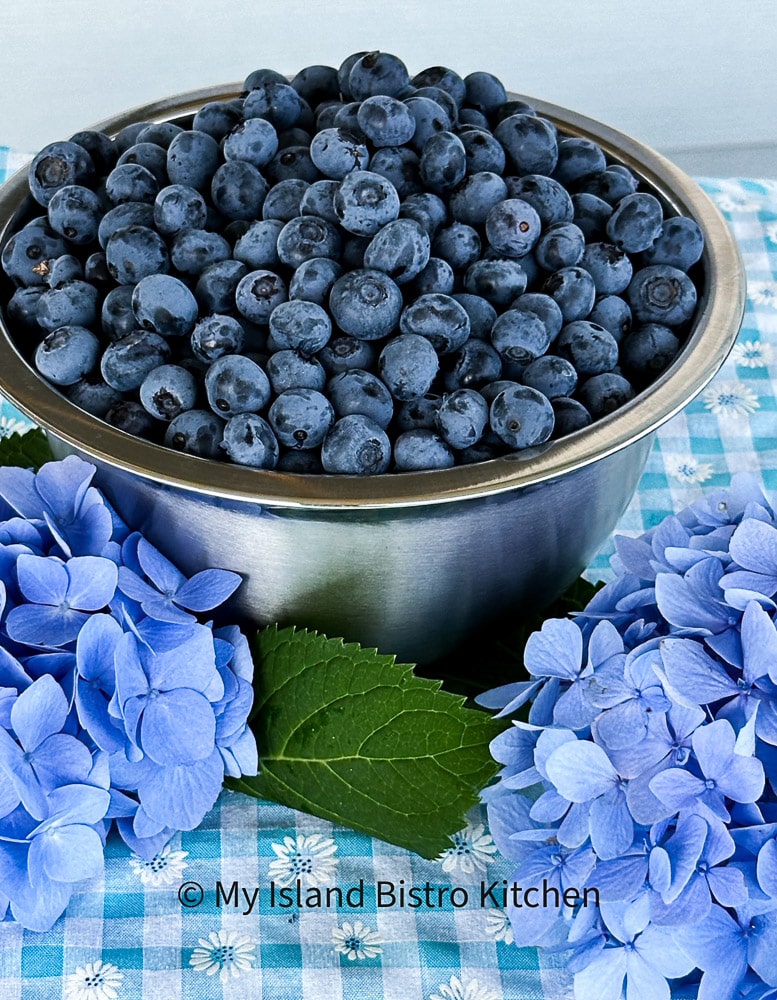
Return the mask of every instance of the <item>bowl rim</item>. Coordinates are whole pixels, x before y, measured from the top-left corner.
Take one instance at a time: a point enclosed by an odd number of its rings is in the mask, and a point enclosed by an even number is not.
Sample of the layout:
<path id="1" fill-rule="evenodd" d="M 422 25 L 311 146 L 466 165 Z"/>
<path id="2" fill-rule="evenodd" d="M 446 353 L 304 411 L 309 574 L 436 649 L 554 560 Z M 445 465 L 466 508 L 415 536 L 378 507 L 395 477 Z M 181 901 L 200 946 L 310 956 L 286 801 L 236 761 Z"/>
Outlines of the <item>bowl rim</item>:
<path id="1" fill-rule="evenodd" d="M 686 406 L 716 375 L 733 346 L 744 316 L 746 284 L 742 259 L 736 241 L 712 200 L 686 173 L 653 149 L 621 131 L 559 105 L 510 92 L 508 99 L 525 101 L 556 124 L 565 137 L 583 137 L 598 143 L 609 157 L 628 166 L 674 213 L 694 218 L 706 237 L 702 263 L 706 275 L 695 322 L 678 357 L 652 384 L 612 414 L 579 431 L 539 447 L 482 462 L 447 469 L 383 474 L 375 476 L 316 475 L 257 469 L 184 454 L 130 435 L 79 409 L 37 374 L 14 345 L 0 309 L 0 392 L 44 430 L 91 459 L 153 481 L 198 494 L 270 506 L 330 509 L 373 509 L 421 506 L 492 495 L 540 484 L 603 459 L 650 434 Z M 136 121 L 162 122 L 194 113 L 205 103 L 240 97 L 241 86 L 234 83 L 190 91 L 139 106 L 110 117 L 91 127 L 113 135 Z M 27 184 L 27 164 L 0 187 L 0 250 L 12 235 L 15 224 L 32 201 Z"/>

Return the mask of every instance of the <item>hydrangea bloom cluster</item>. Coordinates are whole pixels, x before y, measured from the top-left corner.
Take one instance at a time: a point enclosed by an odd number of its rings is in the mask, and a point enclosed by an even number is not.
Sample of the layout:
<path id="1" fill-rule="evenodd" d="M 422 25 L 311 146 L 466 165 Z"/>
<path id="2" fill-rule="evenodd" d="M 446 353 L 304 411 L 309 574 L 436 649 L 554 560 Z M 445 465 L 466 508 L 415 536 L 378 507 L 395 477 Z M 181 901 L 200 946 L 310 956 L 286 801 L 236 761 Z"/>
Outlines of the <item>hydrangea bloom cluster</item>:
<path id="1" fill-rule="evenodd" d="M 508 717 L 529 703 L 528 720 L 518 720 L 492 743 L 492 754 L 503 766 L 498 783 L 486 790 L 491 830 L 502 852 L 517 863 L 514 879 L 519 885 L 598 890 L 599 906 L 510 908 L 516 943 L 567 950 L 577 998 L 621 999 L 669 1000 L 671 979 L 700 980 L 698 1000 L 777 997 L 777 576 L 777 517 L 754 480 L 736 477 L 730 489 L 714 493 L 637 538 L 617 539 L 616 576 L 575 618 L 548 620 L 526 643 L 524 660 L 531 679 L 489 691 L 480 702 Z"/>
<path id="2" fill-rule="evenodd" d="M 237 574 L 210 568 L 187 579 L 139 533 L 130 531 L 91 482 L 95 468 L 73 456 L 45 465 L 37 474 L 21 468 L 0 468 L 0 913 L 36 930 L 47 930 L 65 909 L 76 883 L 101 871 L 105 839 L 113 819 L 127 844 L 144 858 L 154 857 L 175 831 L 195 828 L 216 800 L 225 776 L 257 773 L 257 747 L 246 720 L 252 703 L 253 664 L 246 639 L 237 627 L 216 628 L 197 619 L 223 602 L 241 582 Z"/>

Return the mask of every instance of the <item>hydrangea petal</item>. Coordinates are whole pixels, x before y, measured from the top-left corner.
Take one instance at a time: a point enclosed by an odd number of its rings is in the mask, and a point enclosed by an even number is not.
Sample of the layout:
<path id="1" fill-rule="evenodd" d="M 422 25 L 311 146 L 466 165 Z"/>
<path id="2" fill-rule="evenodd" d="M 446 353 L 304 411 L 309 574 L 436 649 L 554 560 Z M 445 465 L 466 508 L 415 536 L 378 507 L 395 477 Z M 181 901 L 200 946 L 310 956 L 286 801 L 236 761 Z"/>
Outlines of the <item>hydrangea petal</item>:
<path id="1" fill-rule="evenodd" d="M 772 986 L 777 986 L 777 916 L 773 913 L 766 913 L 754 917 L 750 924 L 753 929 L 749 938 L 748 961 L 753 970 L 767 983 Z"/>
<path id="2" fill-rule="evenodd" d="M 649 781 L 649 788 L 657 797 L 661 801 L 673 811 L 677 810 L 693 803 L 695 799 L 703 793 L 705 789 L 704 781 L 681 768 L 669 768 L 660 772 Z"/>
<path id="3" fill-rule="evenodd" d="M 757 862 L 757 875 L 758 883 L 762 890 L 770 896 L 777 897 L 777 841 L 771 838 L 763 845 L 758 853 Z"/>
<path id="4" fill-rule="evenodd" d="M 666 979 L 641 953 L 640 946 L 641 938 L 637 938 L 636 951 L 628 956 L 627 963 L 626 1000 L 670 1000 L 671 994 L 670 988 Z"/>
<path id="5" fill-rule="evenodd" d="M 610 789 L 613 783 L 618 780 L 618 775 L 603 749 L 590 741 L 574 740 L 565 743 L 555 749 L 548 759 L 545 765 L 549 780 L 554 784 L 561 795 L 573 802 L 583 802 L 603 794 Z"/>
<path id="6" fill-rule="evenodd" d="M 0 496 L 18 514 L 27 519 L 43 519 L 44 506 L 35 488 L 35 474 L 31 470 L 14 467 L 0 467 Z"/>
<path id="7" fill-rule="evenodd" d="M 53 829 L 33 838 L 30 848 L 29 868 L 33 883 L 37 885 L 47 879 L 69 883 L 78 882 L 98 874 L 103 869 L 104 861 L 102 840 L 97 832 L 90 826 L 75 824 Z"/>
<path id="8" fill-rule="evenodd" d="M 123 633 L 122 628 L 116 620 L 107 614 L 94 614 L 89 619 L 79 633 L 76 651 L 77 664 L 79 675 L 87 681 L 96 681 L 107 693 L 112 694 L 115 687 L 114 658 L 116 647 Z"/>
<path id="9" fill-rule="evenodd" d="M 733 558 L 742 568 L 769 576 L 775 576 L 777 572 L 777 529 L 771 525 L 755 519 L 747 519 L 738 525 L 732 536 L 730 543 L 730 551 Z"/>
<path id="10" fill-rule="evenodd" d="M 554 723 L 575 731 L 581 730 L 589 726 L 597 714 L 597 710 L 587 698 L 584 683 L 576 679 L 558 698 L 553 713 Z"/>
<path id="11" fill-rule="evenodd" d="M 583 652 L 583 638 L 580 629 L 574 622 L 567 619 L 548 619 L 543 624 L 539 632 L 532 633 L 527 641 L 524 652 L 525 667 L 532 676 L 555 677 L 567 680 L 575 679 L 580 669 Z"/>
<path id="12" fill-rule="evenodd" d="M 751 683 L 767 674 L 773 682 L 777 683 L 777 630 L 771 617 L 755 602 L 751 602 L 744 610 L 741 626 L 743 653 L 743 667 L 745 679 Z"/>
<path id="13" fill-rule="evenodd" d="M 743 872 L 732 866 L 717 866 L 708 872 L 707 879 L 710 891 L 720 905 L 732 908 L 744 905 L 748 898 L 747 884 Z"/>
<path id="14" fill-rule="evenodd" d="M 137 555 L 138 561 L 145 574 L 162 593 L 172 597 L 185 582 L 187 578 L 148 541 L 141 537 L 137 545 Z"/>
<path id="15" fill-rule="evenodd" d="M 66 597 L 70 605 L 80 610 L 96 612 L 107 606 L 114 595 L 118 580 L 118 571 L 116 565 L 110 560 L 94 556 L 79 556 L 69 560 L 66 567 L 69 578 Z"/>
<path id="16" fill-rule="evenodd" d="M 16 606 L 9 614 L 5 624 L 8 635 L 17 642 L 40 648 L 64 646 L 76 640 L 80 630 L 89 615 L 75 610 L 65 610 L 47 605 L 29 605 Z"/>
<path id="17" fill-rule="evenodd" d="M 590 833 L 592 845 L 598 856 L 604 860 L 615 858 L 630 850 L 634 837 L 634 828 L 632 819 L 627 807 L 625 793 L 621 788 L 614 787 L 591 803 L 590 812 Z"/>
<path id="18" fill-rule="evenodd" d="M 232 777 L 239 777 L 243 775 L 254 775 L 258 774 L 259 759 L 257 741 L 250 728 L 246 726 L 242 734 L 227 747 L 219 746 L 218 748 L 225 765 L 225 773 Z"/>
<path id="19" fill-rule="evenodd" d="M 666 844 L 665 849 L 670 861 L 671 873 L 670 886 L 662 893 L 665 903 L 672 903 L 686 887 L 702 854 L 708 833 L 708 825 L 702 817 L 694 814 L 685 817 L 679 821 L 675 832 Z"/>
<path id="20" fill-rule="evenodd" d="M 4 772 L 25 808 L 35 819 L 42 820 L 47 814 L 48 808 L 45 794 L 35 776 L 31 766 L 24 758 L 24 752 L 5 729 L 0 728 L 0 776 Z"/>
<path id="21" fill-rule="evenodd" d="M 166 692 L 162 692 L 156 697 L 147 700 L 141 726 L 141 742 L 143 750 L 157 763 L 170 766 L 202 760 L 210 755 L 214 746 L 216 722 L 211 706 L 203 696 L 193 690 L 181 688 Z"/>
<path id="22" fill-rule="evenodd" d="M 190 830 L 195 828 L 215 803 L 221 789 L 224 774 L 223 763 L 218 752 L 215 748 L 209 757 L 193 764 L 173 767 L 160 767 L 143 776 L 139 784 L 139 797 L 147 813 L 161 824 L 180 830 Z"/>
<path id="23" fill-rule="evenodd" d="M 11 712 L 11 721 L 13 729 L 26 752 L 34 751 L 48 736 L 61 731 L 67 718 L 69 708 L 67 700 L 59 684 L 50 676 L 44 675 L 27 688 L 18 698 Z"/>
<path id="24" fill-rule="evenodd" d="M 609 750 L 618 750 L 633 746 L 643 740 L 647 731 L 647 711 L 636 698 L 632 698 L 602 713 L 596 721 L 596 735 Z"/>
<path id="25" fill-rule="evenodd" d="M 557 831 L 557 838 L 560 844 L 573 849 L 581 847 L 589 837 L 590 827 L 590 802 L 572 804 Z"/>
<path id="26" fill-rule="evenodd" d="M 176 602 L 191 611 L 198 612 L 205 612 L 218 607 L 222 604 L 235 592 L 242 582 L 242 577 L 238 574 L 230 571 L 218 569 L 208 569 L 195 574 L 178 589 L 175 598 Z"/>
<path id="27" fill-rule="evenodd" d="M 627 965 L 625 948 L 605 948 L 586 968 L 576 974 L 574 979 L 575 996 L 581 1000 L 621 1000 Z"/>
<path id="28" fill-rule="evenodd" d="M 32 766 L 42 786 L 48 790 L 53 789 L 60 785 L 84 781 L 88 777 L 92 764 L 92 756 L 84 743 L 70 735 L 61 733 L 50 736 L 37 747 L 32 758 Z"/>
<path id="29" fill-rule="evenodd" d="M 615 858 L 611 860 L 597 862 L 592 879 L 592 884 L 599 890 L 599 896 L 602 901 L 627 901 L 633 898 L 643 886 L 648 870 L 647 857 L 643 854 L 639 854 Z"/>
<path id="30" fill-rule="evenodd" d="M 475 698 L 476 703 L 489 710 L 499 710 L 495 718 L 501 718 L 510 715 L 527 702 L 542 684 L 542 680 L 509 683 L 480 695 Z"/>
<path id="31" fill-rule="evenodd" d="M 723 667 L 704 652 L 703 646 L 691 638 L 666 638 L 661 644 L 661 658 L 666 675 L 674 689 L 690 702 L 699 705 L 707 704 L 737 694 L 739 690 L 735 681 L 730 678 Z"/>
<path id="32" fill-rule="evenodd" d="M 63 563 L 54 558 L 25 554 L 21 554 L 18 559 L 16 565 L 18 583 L 22 593 L 27 600 L 35 604 L 50 605 L 57 605 L 65 600 L 69 579 L 67 569 Z"/>

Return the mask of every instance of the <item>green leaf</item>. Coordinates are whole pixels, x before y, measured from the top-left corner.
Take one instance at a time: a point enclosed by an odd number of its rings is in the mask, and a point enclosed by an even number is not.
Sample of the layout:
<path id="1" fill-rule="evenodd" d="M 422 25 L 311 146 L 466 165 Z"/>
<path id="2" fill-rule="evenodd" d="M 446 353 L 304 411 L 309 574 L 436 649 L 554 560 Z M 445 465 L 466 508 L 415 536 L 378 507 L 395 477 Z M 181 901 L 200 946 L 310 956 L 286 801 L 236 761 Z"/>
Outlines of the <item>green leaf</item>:
<path id="1" fill-rule="evenodd" d="M 498 767 L 489 754 L 489 742 L 507 726 L 481 711 L 464 707 L 464 698 L 441 691 L 439 682 L 416 677 L 411 666 L 397 664 L 394 657 L 312 632 L 272 626 L 259 633 L 255 642 L 255 702 L 251 720 L 260 750 L 260 775 L 227 782 L 232 788 L 302 810 L 406 848 L 430 859 L 450 845 L 450 836 L 465 825 L 464 813 L 478 802 L 478 792 L 495 777 Z"/>
<path id="2" fill-rule="evenodd" d="M 32 468 L 35 472 L 45 463 L 52 460 L 53 456 L 45 434 L 39 427 L 22 434 L 16 433 L 0 438 L 0 466 L 12 466 L 26 468 Z"/>

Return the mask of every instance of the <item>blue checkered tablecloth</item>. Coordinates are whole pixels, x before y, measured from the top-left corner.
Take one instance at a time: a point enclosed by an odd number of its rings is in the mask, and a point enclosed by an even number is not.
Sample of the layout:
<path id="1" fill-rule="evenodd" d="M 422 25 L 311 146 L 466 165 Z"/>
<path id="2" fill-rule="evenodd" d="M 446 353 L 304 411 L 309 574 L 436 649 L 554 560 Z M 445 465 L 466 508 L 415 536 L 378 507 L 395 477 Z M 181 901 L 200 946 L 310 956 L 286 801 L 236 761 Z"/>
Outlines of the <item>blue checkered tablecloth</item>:
<path id="1" fill-rule="evenodd" d="M 177 836 L 151 864 L 140 861 L 116 838 L 108 841 L 104 876 L 84 885 L 53 929 L 45 934 L 28 933 L 12 923 L 0 923 L 0 1000 L 210 1000 L 258 998 L 265 1000 L 567 1000 L 573 992 L 562 958 L 515 947 L 504 911 L 487 898 L 481 907 L 481 887 L 509 878 L 512 866 L 497 853 L 480 810 L 438 861 L 428 861 L 377 840 L 270 803 L 226 791 L 199 829 Z M 747 312 L 737 345 L 714 383 L 659 432 L 638 490 L 618 529 L 635 535 L 700 496 L 705 489 L 727 485 L 735 471 L 754 471 L 773 495 L 777 489 L 777 181 L 705 179 L 702 183 L 728 220 L 743 252 L 749 283 Z M 312 885 L 365 888 L 357 904 L 311 909 L 273 905 L 268 886 L 290 883 L 307 867 Z M 391 884 L 397 892 L 404 887 L 424 885 L 462 887 L 468 904 L 425 909 L 376 904 L 379 884 Z M 28 426 L 27 420 L 6 402 L 0 402 L 0 436 Z M 591 579 L 606 577 L 613 546 L 609 541 L 586 572 Z M 24 160 L 0 146 L 0 182 Z M 260 892 L 254 906 L 231 893 L 233 884 Z"/>

